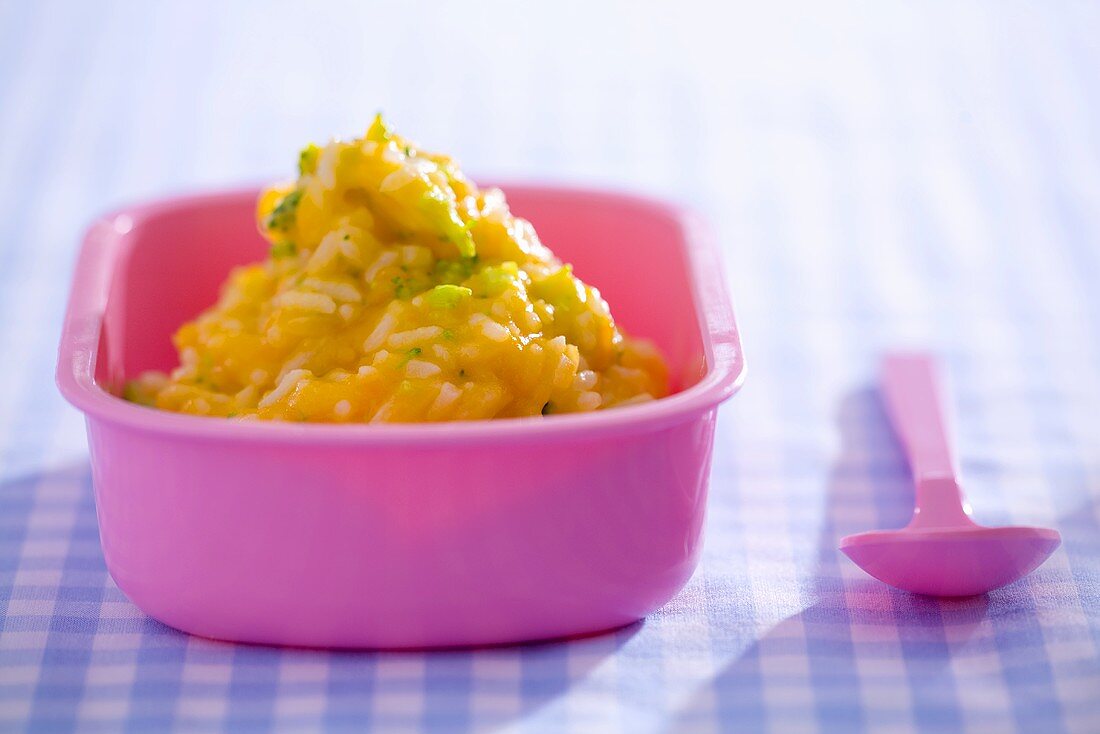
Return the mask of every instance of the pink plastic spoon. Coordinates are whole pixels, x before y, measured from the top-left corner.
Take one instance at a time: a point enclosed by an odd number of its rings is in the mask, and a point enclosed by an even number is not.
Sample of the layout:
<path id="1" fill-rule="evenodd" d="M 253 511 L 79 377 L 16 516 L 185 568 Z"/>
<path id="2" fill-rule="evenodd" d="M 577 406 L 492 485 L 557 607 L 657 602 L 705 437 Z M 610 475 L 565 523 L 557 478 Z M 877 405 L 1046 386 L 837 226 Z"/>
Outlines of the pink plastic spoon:
<path id="1" fill-rule="evenodd" d="M 1061 543 L 1057 530 L 1035 527 L 983 527 L 970 520 L 971 509 L 962 496 L 956 463 L 951 447 L 937 367 L 933 358 L 924 354 L 890 354 L 882 361 L 882 386 L 890 419 L 904 446 L 916 486 L 916 506 L 910 523 L 904 529 L 866 532 L 842 538 L 840 549 L 865 571 L 887 584 L 916 593 L 940 596 L 964 596 L 984 593 L 1008 584 L 1038 567 Z"/>

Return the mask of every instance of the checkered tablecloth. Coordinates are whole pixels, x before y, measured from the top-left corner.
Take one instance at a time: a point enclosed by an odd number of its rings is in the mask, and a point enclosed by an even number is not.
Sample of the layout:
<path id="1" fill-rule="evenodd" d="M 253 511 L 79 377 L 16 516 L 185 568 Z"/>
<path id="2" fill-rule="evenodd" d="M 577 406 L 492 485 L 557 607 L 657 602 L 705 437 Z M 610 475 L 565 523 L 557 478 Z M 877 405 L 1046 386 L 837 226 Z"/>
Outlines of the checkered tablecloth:
<path id="1" fill-rule="evenodd" d="M 742 5 L 707 4 L 475 3 L 32 3 L 0 2 L 0 351 L 7 369 L 0 387 L 0 731 L 317 731 L 827 732 L 1100 732 L 1100 11 L 1086 3 Z M 51 380 L 61 312 L 78 236 L 93 214 L 120 203 L 170 192 L 291 175 L 296 149 L 308 140 L 358 132 L 379 107 L 409 135 L 487 175 L 607 184 L 686 200 L 708 214 L 720 232 L 749 364 L 747 385 L 720 415 L 703 561 L 689 585 L 661 611 L 619 632 L 575 641 L 451 652 L 332 652 L 240 646 L 188 637 L 143 616 L 106 574 L 99 545 L 81 417 L 58 397 Z M 873 386 L 876 353 L 896 345 L 934 347 L 950 368 L 966 486 L 981 522 L 1054 525 L 1065 545 L 1032 577 L 984 597 L 947 601 L 897 593 L 869 579 L 835 551 L 842 534 L 905 523 L 911 498 L 906 471 Z"/>

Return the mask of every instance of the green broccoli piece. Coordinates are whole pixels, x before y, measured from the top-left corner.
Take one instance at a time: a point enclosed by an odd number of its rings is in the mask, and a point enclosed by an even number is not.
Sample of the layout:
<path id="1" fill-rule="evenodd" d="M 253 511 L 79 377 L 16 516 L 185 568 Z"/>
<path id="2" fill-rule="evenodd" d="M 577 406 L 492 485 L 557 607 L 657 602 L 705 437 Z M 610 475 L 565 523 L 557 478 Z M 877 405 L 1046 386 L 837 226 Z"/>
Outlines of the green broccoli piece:
<path id="1" fill-rule="evenodd" d="M 485 267 L 478 275 L 485 293 L 483 297 L 494 297 L 504 292 L 519 275 L 519 268 L 515 262 L 508 261 L 502 263 L 498 266 Z"/>
<path id="2" fill-rule="evenodd" d="M 420 202 L 420 209 L 428 218 L 431 224 L 437 228 L 440 234 L 456 246 L 461 256 L 467 258 L 473 257 L 476 252 L 475 244 L 469 230 L 469 226 L 462 221 L 453 202 L 437 186 L 424 193 Z"/>
<path id="3" fill-rule="evenodd" d="M 310 144 L 300 152 L 298 165 L 299 169 L 299 175 L 313 174 L 316 170 L 317 163 L 321 149 L 316 145 Z"/>
<path id="4" fill-rule="evenodd" d="M 453 284 L 442 284 L 432 289 L 425 294 L 425 300 L 432 309 L 440 310 L 453 308 L 466 298 L 472 295 L 471 289 Z"/>
<path id="5" fill-rule="evenodd" d="M 291 241 L 281 241 L 273 244 L 270 251 L 271 257 L 276 259 L 296 256 L 298 252 L 297 245 Z"/>
<path id="6" fill-rule="evenodd" d="M 583 286 L 573 277 L 571 266 L 566 265 L 545 278 L 532 284 L 531 289 L 535 296 L 553 305 L 555 309 L 566 311 L 575 310 L 587 301 L 587 294 Z"/>
<path id="7" fill-rule="evenodd" d="M 409 361 L 422 354 L 422 348 L 418 347 L 413 347 L 405 352 L 405 355 L 402 361 L 400 362 L 399 367 L 403 367 L 407 365 Z"/>
<path id="8" fill-rule="evenodd" d="M 297 189 L 285 195 L 269 216 L 266 223 L 269 230 L 287 232 L 293 225 L 296 218 L 296 211 L 302 197 L 302 189 Z"/>

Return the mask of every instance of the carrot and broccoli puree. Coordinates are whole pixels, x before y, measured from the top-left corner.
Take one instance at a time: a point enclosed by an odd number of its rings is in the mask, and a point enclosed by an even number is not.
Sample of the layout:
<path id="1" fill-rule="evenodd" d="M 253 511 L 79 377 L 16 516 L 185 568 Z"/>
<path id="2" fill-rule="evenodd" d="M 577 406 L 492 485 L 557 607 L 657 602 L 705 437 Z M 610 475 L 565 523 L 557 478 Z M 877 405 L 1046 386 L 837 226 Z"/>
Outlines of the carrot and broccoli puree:
<path id="1" fill-rule="evenodd" d="M 258 224 L 271 249 L 264 262 L 236 269 L 224 284 L 220 301 L 174 334 L 180 364 L 170 374 L 147 373 L 127 386 L 128 399 L 165 410 L 229 418 L 327 422 L 410 422 L 477 419 L 591 411 L 661 397 L 668 392 L 665 363 L 651 343 L 624 336 L 597 290 L 581 281 L 541 243 L 529 222 L 512 215 L 500 189 L 478 189 L 447 156 L 427 152 L 393 132 L 378 116 L 362 139 L 307 146 L 300 154 L 297 182 L 264 190 L 258 201 Z"/>

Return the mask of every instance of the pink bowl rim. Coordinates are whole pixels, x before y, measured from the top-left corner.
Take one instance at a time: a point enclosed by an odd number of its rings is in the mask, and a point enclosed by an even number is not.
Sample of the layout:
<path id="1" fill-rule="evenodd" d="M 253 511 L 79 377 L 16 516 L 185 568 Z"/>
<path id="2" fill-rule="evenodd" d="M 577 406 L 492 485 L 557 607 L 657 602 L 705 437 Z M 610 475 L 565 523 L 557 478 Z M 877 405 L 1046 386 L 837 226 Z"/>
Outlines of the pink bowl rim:
<path id="1" fill-rule="evenodd" d="M 733 395 L 743 385 L 746 369 L 715 236 L 706 221 L 690 208 L 640 194 L 556 184 L 493 182 L 501 188 L 546 197 L 580 196 L 607 204 L 642 207 L 673 220 L 681 228 L 691 281 L 690 285 L 708 368 L 702 380 L 683 391 L 648 403 L 585 414 L 422 424 L 339 424 L 229 421 L 167 412 L 132 404 L 100 387 L 94 377 L 103 317 L 118 244 L 138 224 L 176 209 L 257 195 L 259 187 L 249 186 L 203 193 L 174 195 L 119 208 L 94 220 L 85 233 L 75 269 L 59 348 L 56 381 L 63 396 L 90 419 L 132 429 L 190 439 L 209 439 L 219 441 L 312 444 L 413 444 L 438 445 L 570 438 L 646 431 L 695 419 Z"/>

